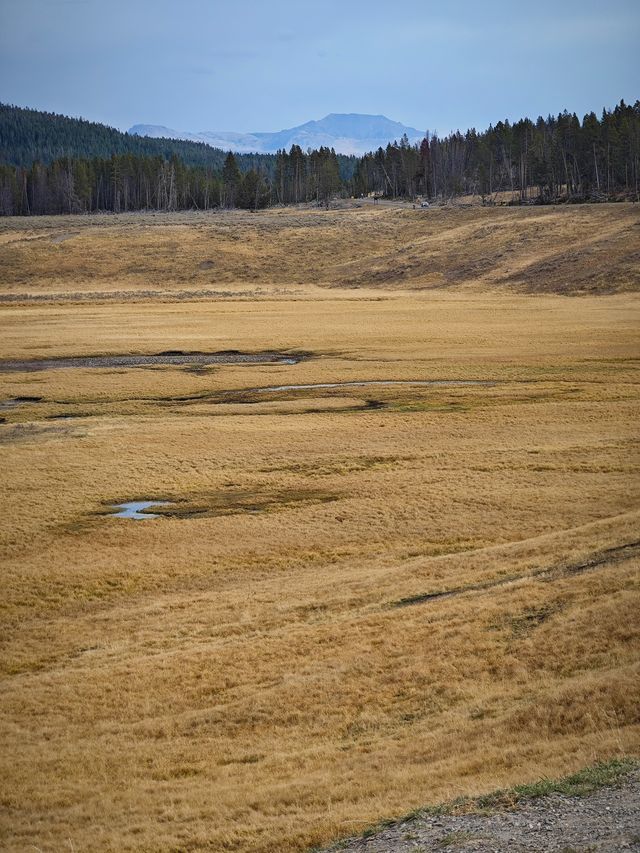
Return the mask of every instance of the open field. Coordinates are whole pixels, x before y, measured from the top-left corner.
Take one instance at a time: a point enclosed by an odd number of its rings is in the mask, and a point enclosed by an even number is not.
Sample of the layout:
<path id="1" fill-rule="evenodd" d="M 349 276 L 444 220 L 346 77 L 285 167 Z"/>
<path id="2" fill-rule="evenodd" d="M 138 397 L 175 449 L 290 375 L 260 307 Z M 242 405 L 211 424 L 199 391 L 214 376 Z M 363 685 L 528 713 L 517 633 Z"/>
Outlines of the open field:
<path id="1" fill-rule="evenodd" d="M 588 764 L 640 751 L 639 639 L 640 480 L 638 476 L 640 216 L 631 204 L 558 209 L 350 210 L 6 220 L 0 222 L 0 456 L 2 469 L 1 574 L 2 848 L 8 850 L 176 850 L 295 851 L 323 844 L 424 804 L 572 772 Z M 53 367 L 50 360 L 179 352 L 222 353 L 231 350 L 281 359 L 132 364 L 92 361 Z M 144 499 L 170 502 L 145 521 L 111 518 L 110 505 Z"/>

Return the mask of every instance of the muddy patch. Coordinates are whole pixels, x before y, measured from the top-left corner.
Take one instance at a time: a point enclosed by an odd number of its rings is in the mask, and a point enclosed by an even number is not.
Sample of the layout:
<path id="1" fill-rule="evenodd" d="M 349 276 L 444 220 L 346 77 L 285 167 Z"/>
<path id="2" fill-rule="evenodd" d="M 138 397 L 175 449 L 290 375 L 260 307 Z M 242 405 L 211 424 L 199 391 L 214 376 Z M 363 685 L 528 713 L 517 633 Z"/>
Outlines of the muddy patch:
<path id="1" fill-rule="evenodd" d="M 261 364 L 295 364 L 304 359 L 309 358 L 311 354 L 302 352 L 284 353 L 270 351 L 247 353 L 235 350 L 221 351 L 215 353 L 187 352 L 179 350 L 172 350 L 150 355 L 102 355 L 22 360 L 0 360 L 0 372 L 29 372 L 53 369 L 70 368 L 110 368 L 153 367 L 166 365 L 181 366 Z"/>
<path id="2" fill-rule="evenodd" d="M 491 388 L 505 383 L 496 380 L 361 380 L 251 387 L 214 391 L 204 391 L 188 395 L 157 398 L 156 403 L 169 406 L 179 404 L 224 407 L 237 406 L 250 406 L 252 414 L 259 406 L 264 407 L 269 403 L 296 401 L 301 404 L 317 403 L 304 411 L 327 412 L 326 401 L 338 399 L 338 395 L 329 392 L 370 387 L 395 387 L 440 389 L 474 387 Z M 339 397 L 348 403 L 341 406 L 343 411 L 369 411 L 382 410 L 390 407 L 390 402 L 373 396 L 363 400 L 359 397 Z M 413 402 L 405 405 L 395 400 L 391 405 L 396 409 L 409 411 L 419 405 Z M 438 406 L 437 411 L 461 409 L 460 404 L 448 402 Z M 328 391 L 327 396 L 320 394 L 309 399 L 307 394 Z M 434 411 L 434 405 L 431 401 L 428 406 L 429 411 Z M 332 405 L 330 410 L 336 410 L 336 406 Z M 303 357 L 313 357 L 309 354 Z M 280 364 L 289 362 L 283 360 Z"/>
<path id="3" fill-rule="evenodd" d="M 131 518 L 142 519 L 159 517 L 181 519 L 206 518 L 246 514 L 257 514 L 277 511 L 304 505 L 329 503 L 339 499 L 340 495 L 316 489 L 294 489 L 269 491 L 261 489 L 239 489 L 234 484 L 213 493 L 197 495 L 187 498 L 172 496 L 170 500 L 141 500 L 108 504 L 109 510 L 106 514 L 111 517 Z M 154 508 L 153 514 L 148 512 L 148 508 Z M 115 508 L 120 512 L 112 512 Z"/>
<path id="4" fill-rule="evenodd" d="M 205 399 L 214 404 L 227 403 L 250 404 L 263 403 L 267 397 L 285 399 L 296 399 L 298 393 L 349 390 L 347 389 L 395 387 L 417 388 L 421 387 L 436 389 L 475 387 L 494 387 L 500 383 L 494 380 L 417 380 L 354 380 L 300 384 L 288 384 L 231 390 L 198 396 L 197 402 L 204 402 Z M 357 410 L 373 410 L 386 408 L 389 404 L 383 400 L 372 397 L 363 402 L 358 401 Z M 183 398 L 177 402 L 191 402 L 197 399 L 193 398 Z"/>
<path id="5" fill-rule="evenodd" d="M 58 439 L 70 437 L 84 437 L 87 432 L 80 431 L 77 427 L 70 424 L 50 425 L 43 425 L 35 423 L 26 423 L 10 424 L 6 423 L 6 419 L 2 419 L 2 428 L 0 432 L 0 445 L 4 445 L 42 439 Z"/>
<path id="6" fill-rule="evenodd" d="M 329 459 L 318 458 L 312 462 L 294 461 L 284 461 L 279 464 L 269 465 L 257 470 L 267 473 L 285 472 L 307 477 L 316 477 L 342 475 L 347 475 L 374 469 L 390 469 L 400 467 L 412 466 L 417 457 L 410 455 L 361 455 L 355 456 L 333 457 Z"/>
<path id="7" fill-rule="evenodd" d="M 9 398 L 4 400 L 0 400 L 0 410 L 5 410 L 12 409 L 24 404 L 41 402 L 43 398 L 38 396 L 18 396 L 20 397 Z"/>
<path id="8" fill-rule="evenodd" d="M 184 372 L 187 373 L 199 376 L 205 376 L 211 374 L 215 369 L 208 365 L 190 365 L 183 368 Z"/>
<path id="9" fill-rule="evenodd" d="M 293 489 L 272 491 L 248 490 L 229 487 L 222 491 L 191 500 L 179 502 L 162 511 L 163 515 L 179 518 L 212 517 L 243 514 L 257 514 L 282 510 L 305 504 L 318 504 L 332 502 L 338 499 L 338 495 L 320 490 L 308 489 Z"/>
<path id="10" fill-rule="evenodd" d="M 45 420 L 66 420 L 66 421 L 85 418 L 94 417 L 93 413 L 77 411 L 72 413 L 63 413 L 47 415 L 45 416 Z"/>

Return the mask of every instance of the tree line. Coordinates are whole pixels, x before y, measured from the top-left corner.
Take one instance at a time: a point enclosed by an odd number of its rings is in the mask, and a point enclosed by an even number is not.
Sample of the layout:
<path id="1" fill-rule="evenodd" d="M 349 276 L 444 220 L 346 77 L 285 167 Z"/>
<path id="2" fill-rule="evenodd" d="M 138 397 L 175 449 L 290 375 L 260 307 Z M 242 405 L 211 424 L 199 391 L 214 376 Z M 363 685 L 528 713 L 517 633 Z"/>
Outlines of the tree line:
<path id="1" fill-rule="evenodd" d="M 234 154 L 228 153 L 220 170 L 209 167 L 187 166 L 176 154 L 167 160 L 160 156 L 142 157 L 131 154 L 114 155 L 107 159 L 60 158 L 49 164 L 35 163 L 30 168 L 0 165 L 0 215 L 31 215 L 149 210 L 170 211 L 193 209 L 202 210 L 237 207 L 256 210 L 273 204 L 312 200 L 328 206 L 331 198 L 345 190 L 346 182 L 341 178 L 338 157 L 332 149 L 324 148 L 304 154 L 299 148 L 291 154 L 282 151 L 277 155 L 273 179 L 265 170 L 252 168 L 242 173 Z"/>
<path id="2" fill-rule="evenodd" d="M 457 131 L 441 139 L 435 134 L 426 136 L 420 145 L 411 146 L 406 139 L 363 157 L 357 165 L 353 180 L 354 195 L 373 193 L 390 198 L 414 198 L 419 195 L 433 199 L 442 199 L 471 194 L 490 200 L 497 192 L 510 191 L 522 202 L 534 199 L 540 202 L 605 200 L 619 197 L 639 199 L 640 179 L 640 100 L 630 107 L 622 101 L 612 110 L 604 110 L 600 119 L 591 111 L 581 122 L 576 115 L 567 112 L 534 121 L 526 118 L 512 124 L 502 120 L 482 133 L 472 129 L 463 134 Z"/>
<path id="3" fill-rule="evenodd" d="M 604 110 L 600 119 L 592 112 L 581 120 L 566 112 L 543 119 L 499 122 L 485 131 L 454 132 L 443 138 L 429 133 L 419 145 L 410 145 L 406 138 L 359 158 L 340 156 L 330 147 L 304 152 L 297 144 L 274 155 L 236 155 L 187 141 L 189 160 L 181 156 L 181 150 L 115 150 L 104 156 L 82 156 L 72 153 L 80 149 L 93 152 L 92 128 L 74 141 L 64 155 L 51 159 L 36 157 L 28 163 L 18 163 L 28 150 L 41 152 L 49 118 L 57 128 L 61 117 L 10 108 L 15 113 L 0 113 L 0 215 L 25 215 L 111 211 L 208 209 L 239 207 L 255 210 L 269 205 L 308 202 L 327 205 L 334 196 L 447 199 L 466 194 L 480 195 L 489 203 L 500 191 L 510 191 L 519 202 L 588 201 L 640 197 L 640 101 L 629 107 L 623 101 L 611 111 Z M 6 119 L 16 115 L 30 126 L 23 130 L 23 146 L 13 151 L 14 137 L 5 134 Z M 109 132 L 139 144 L 179 142 L 132 137 L 98 124 L 96 134 L 109 131 L 102 142 L 109 149 Z"/>

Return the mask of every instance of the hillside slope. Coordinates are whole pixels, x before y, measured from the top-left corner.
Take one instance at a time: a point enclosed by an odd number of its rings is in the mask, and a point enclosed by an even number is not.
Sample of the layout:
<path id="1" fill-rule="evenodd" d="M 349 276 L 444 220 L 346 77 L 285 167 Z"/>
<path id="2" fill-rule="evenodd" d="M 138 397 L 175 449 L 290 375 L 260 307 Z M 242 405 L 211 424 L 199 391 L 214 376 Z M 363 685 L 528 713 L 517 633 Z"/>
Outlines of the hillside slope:
<path id="1" fill-rule="evenodd" d="M 62 157 L 108 158 L 115 154 L 133 154 L 139 156 L 161 156 L 167 159 L 176 154 L 188 165 L 204 165 L 220 169 L 224 161 L 224 153 L 200 142 L 190 142 L 173 139 L 149 139 L 124 133 L 114 128 L 98 123 L 51 113 L 0 104 L 0 162 L 20 166 L 30 166 L 35 160 L 46 163 Z"/>
<path id="2" fill-rule="evenodd" d="M 310 285 L 343 289 L 360 288 L 422 290 L 441 289 L 484 291 L 491 290 L 573 294 L 622 292 L 640 289 L 640 218 L 635 204 L 536 208 L 456 208 L 428 209 L 363 207 L 331 211 L 289 208 L 259 212 L 191 213 L 5 219 L 0 224 L 1 293 L 40 299 L 45 293 L 128 292 L 133 299 L 141 290 L 167 294 L 178 291 L 185 295 L 211 290 L 259 287 L 266 292 L 282 287 L 299 289 Z"/>

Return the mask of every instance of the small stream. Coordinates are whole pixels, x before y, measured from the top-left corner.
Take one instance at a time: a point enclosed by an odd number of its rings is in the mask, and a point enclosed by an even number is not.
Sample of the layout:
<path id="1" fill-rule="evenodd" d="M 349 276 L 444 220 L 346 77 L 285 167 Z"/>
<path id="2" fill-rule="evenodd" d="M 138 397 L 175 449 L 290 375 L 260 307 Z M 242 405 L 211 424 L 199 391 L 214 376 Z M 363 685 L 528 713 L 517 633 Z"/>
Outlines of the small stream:
<path id="1" fill-rule="evenodd" d="M 340 388 L 377 386 L 417 386 L 440 387 L 455 387 L 478 386 L 490 387 L 495 385 L 495 381 L 487 380 L 363 380 L 361 381 L 349 381 L 325 383 L 297 384 L 288 385 L 270 386 L 248 389 L 248 391 L 270 393 L 301 390 L 327 389 Z"/>

